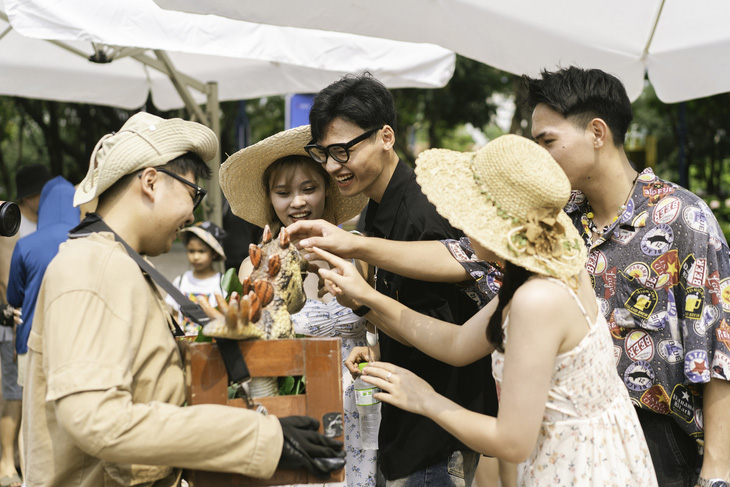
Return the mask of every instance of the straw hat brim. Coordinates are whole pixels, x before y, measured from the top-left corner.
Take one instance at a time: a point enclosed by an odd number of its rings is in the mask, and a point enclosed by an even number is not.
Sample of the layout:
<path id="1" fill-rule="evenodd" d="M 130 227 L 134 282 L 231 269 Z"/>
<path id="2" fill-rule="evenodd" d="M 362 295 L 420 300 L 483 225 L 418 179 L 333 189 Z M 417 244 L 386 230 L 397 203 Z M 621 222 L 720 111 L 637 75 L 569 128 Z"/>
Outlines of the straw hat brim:
<path id="1" fill-rule="evenodd" d="M 263 179 L 264 173 L 270 164 L 286 156 L 297 155 L 309 157 L 304 148 L 311 140 L 310 126 L 306 125 L 280 132 L 253 145 L 240 150 L 229 157 L 221 167 L 219 177 L 220 185 L 234 214 L 247 221 L 261 227 L 271 223 L 269 214 L 270 200 Z M 347 221 L 358 215 L 368 202 L 368 198 L 362 194 L 348 197 L 342 195 L 334 180 L 330 176 L 326 194 L 325 208 L 321 218 L 337 225 Z"/>
<path id="2" fill-rule="evenodd" d="M 189 232 L 193 234 L 199 238 L 209 246 L 219 255 L 225 260 L 226 256 L 223 248 L 219 241 L 209 232 L 197 226 L 190 226 L 192 227 L 187 227 L 181 230 L 180 233 Z"/>
<path id="3" fill-rule="evenodd" d="M 436 206 L 437 211 L 456 227 L 501 258 L 511 262 L 537 274 L 567 279 L 581 271 L 585 264 L 586 250 L 578 233 L 568 215 L 561 209 L 557 219 L 565 230 L 566 237 L 580 244 L 579 257 L 565 261 L 553 258 L 550 271 L 539 259 L 524 253 L 516 254 L 508 245 L 508 235 L 516 226 L 513 220 L 499 215 L 497 207 L 482 192 L 474 178 L 470 163 L 475 153 L 454 151 L 445 149 L 432 149 L 422 152 L 417 158 L 415 170 L 418 182 L 427 198 Z"/>

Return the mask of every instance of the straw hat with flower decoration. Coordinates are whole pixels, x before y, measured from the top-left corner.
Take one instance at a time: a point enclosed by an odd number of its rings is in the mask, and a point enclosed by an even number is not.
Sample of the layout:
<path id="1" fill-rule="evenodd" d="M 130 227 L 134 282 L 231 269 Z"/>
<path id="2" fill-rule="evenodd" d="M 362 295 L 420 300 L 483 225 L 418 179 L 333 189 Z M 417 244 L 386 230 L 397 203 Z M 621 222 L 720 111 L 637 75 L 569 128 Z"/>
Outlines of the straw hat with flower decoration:
<path id="1" fill-rule="evenodd" d="M 461 229 L 471 238 L 500 257 L 535 273 L 567 280 L 583 269 L 586 261 L 586 249 L 576 229 L 563 209 L 569 198 L 571 190 L 568 178 L 546 149 L 525 138 L 515 135 L 506 135 L 495 139 L 476 152 L 460 152 L 442 149 L 426 150 L 419 155 L 416 162 L 417 181 L 428 198 L 451 224 Z"/>
<path id="2" fill-rule="evenodd" d="M 310 125 L 305 125 L 280 132 L 253 145 L 240 150 L 229 157 L 221 167 L 219 178 L 221 187 L 229 203 L 234 214 L 249 222 L 262 227 L 268 224 L 270 201 L 267 188 L 263 176 L 269 165 L 286 156 L 298 155 L 310 158 L 303 147 L 311 141 Z M 343 223 L 358 215 L 367 204 L 368 198 L 361 194 L 350 197 L 343 196 L 332 178 L 329 178 L 326 194 L 325 207 L 321 218 L 335 224 Z"/>

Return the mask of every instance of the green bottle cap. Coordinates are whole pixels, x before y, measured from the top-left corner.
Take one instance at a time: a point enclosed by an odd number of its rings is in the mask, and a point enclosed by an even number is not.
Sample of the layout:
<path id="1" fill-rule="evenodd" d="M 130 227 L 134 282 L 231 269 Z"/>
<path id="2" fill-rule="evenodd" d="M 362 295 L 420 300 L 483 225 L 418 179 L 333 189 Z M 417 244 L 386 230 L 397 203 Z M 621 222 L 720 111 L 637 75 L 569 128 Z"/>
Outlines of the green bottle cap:
<path id="1" fill-rule="evenodd" d="M 369 363 L 367 362 L 362 362 L 358 364 L 358 365 L 360 372 L 362 372 L 364 368 L 364 367 L 368 366 Z"/>

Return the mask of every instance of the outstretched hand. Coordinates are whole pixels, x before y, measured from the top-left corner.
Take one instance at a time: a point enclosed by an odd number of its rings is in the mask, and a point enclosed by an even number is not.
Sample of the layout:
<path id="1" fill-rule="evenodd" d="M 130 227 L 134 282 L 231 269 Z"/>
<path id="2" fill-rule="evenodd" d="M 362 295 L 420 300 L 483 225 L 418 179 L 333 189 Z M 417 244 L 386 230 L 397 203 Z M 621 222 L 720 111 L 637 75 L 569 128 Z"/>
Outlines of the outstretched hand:
<path id="1" fill-rule="evenodd" d="M 427 406 L 437 394 L 427 382 L 408 370 L 385 362 L 372 362 L 363 369 L 363 380 L 380 388 L 382 392 L 376 393 L 375 398 L 404 410 L 418 414 L 427 415 Z"/>
<path id="2" fill-rule="evenodd" d="M 345 466 L 345 453 L 343 449 L 343 443 L 318 433 L 319 422 L 314 418 L 303 416 L 287 416 L 279 419 L 284 439 L 281 456 L 277 468 L 290 469 L 305 468 L 320 478 L 327 478 L 331 472 Z"/>
<path id="3" fill-rule="evenodd" d="M 325 261 L 329 264 L 330 269 L 319 268 L 318 274 L 324 279 L 326 288 L 343 306 L 347 306 L 355 309 L 360 306 L 366 297 L 375 292 L 373 288 L 366 282 L 352 263 L 317 247 L 313 247 L 312 250 L 317 258 Z"/>
<path id="4" fill-rule="evenodd" d="M 357 239 L 361 237 L 352 234 L 324 220 L 302 220 L 286 227 L 293 241 L 298 241 L 296 245 L 299 250 L 303 249 L 310 252 L 313 247 L 325 249 L 343 258 L 358 258 L 355 254 L 356 250 Z M 310 259 L 305 254 L 305 258 Z"/>

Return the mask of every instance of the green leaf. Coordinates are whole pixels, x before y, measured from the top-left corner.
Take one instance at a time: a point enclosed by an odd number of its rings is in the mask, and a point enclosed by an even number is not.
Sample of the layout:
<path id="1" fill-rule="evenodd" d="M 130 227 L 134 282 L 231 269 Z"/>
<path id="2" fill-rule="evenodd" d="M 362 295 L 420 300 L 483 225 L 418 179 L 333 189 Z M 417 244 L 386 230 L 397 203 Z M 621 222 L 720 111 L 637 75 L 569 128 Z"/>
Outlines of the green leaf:
<path id="1" fill-rule="evenodd" d="M 293 376 L 289 376 L 280 378 L 280 382 L 279 395 L 291 395 L 295 385 L 295 380 Z"/>
<path id="2" fill-rule="evenodd" d="M 226 293 L 226 296 L 230 296 L 233 292 L 237 292 L 240 296 L 243 292 L 242 284 L 239 279 L 235 268 L 229 268 L 222 277 L 221 282 L 221 286 L 222 290 Z"/>

